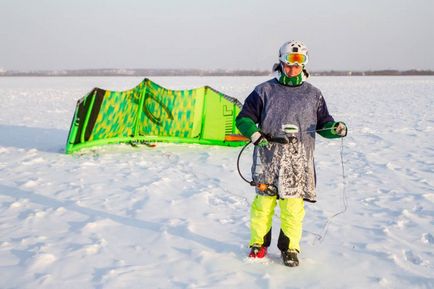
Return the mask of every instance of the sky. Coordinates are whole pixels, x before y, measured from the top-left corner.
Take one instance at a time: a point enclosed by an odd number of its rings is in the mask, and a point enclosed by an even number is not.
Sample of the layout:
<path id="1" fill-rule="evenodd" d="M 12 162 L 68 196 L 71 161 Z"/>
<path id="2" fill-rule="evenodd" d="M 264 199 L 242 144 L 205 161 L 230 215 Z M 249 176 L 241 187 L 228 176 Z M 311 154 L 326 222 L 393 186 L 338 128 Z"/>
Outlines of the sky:
<path id="1" fill-rule="evenodd" d="M 228 69 L 270 70 L 276 61 L 279 47 L 287 40 L 302 40 L 309 49 L 310 60 L 307 67 L 312 70 L 330 70 L 429 69 L 434 70 L 434 0 L 426 0 L 254 0 L 73 0 L 0 0 L 0 69 L 9 70 L 91 69 L 100 68 Z"/>

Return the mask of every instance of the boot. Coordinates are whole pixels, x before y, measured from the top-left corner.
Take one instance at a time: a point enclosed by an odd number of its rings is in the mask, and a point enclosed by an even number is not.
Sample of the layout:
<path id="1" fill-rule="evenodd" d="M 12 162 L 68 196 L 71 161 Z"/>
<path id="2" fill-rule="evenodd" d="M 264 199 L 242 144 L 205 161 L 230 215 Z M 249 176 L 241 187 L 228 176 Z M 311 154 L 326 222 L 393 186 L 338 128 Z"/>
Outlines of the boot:
<path id="1" fill-rule="evenodd" d="M 289 267 L 295 267 L 299 265 L 299 261 L 297 255 L 298 252 L 295 250 L 289 249 L 286 251 L 281 251 L 281 255 L 284 265 L 288 266 Z"/>
<path id="2" fill-rule="evenodd" d="M 256 245 L 251 246 L 251 250 L 249 254 L 249 258 L 263 258 L 266 256 L 267 252 L 267 247 L 265 247 L 261 245 Z"/>

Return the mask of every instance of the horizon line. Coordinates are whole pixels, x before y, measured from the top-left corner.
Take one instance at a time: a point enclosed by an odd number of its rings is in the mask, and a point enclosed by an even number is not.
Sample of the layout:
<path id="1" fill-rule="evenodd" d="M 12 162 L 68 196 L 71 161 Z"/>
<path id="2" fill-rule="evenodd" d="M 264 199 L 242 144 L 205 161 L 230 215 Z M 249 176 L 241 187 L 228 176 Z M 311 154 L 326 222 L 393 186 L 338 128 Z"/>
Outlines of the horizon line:
<path id="1" fill-rule="evenodd" d="M 272 70 L 258 69 L 207 69 L 185 68 L 83 68 L 79 69 L 71 69 L 19 70 L 12 70 L 0 69 L 0 77 L 17 76 L 140 76 L 144 75 L 155 76 L 264 76 L 273 74 Z M 428 69 L 409 69 L 405 70 L 391 69 L 363 70 L 350 70 L 312 70 L 308 72 L 314 76 L 328 75 L 347 76 L 392 75 L 434 75 L 434 70 Z"/>

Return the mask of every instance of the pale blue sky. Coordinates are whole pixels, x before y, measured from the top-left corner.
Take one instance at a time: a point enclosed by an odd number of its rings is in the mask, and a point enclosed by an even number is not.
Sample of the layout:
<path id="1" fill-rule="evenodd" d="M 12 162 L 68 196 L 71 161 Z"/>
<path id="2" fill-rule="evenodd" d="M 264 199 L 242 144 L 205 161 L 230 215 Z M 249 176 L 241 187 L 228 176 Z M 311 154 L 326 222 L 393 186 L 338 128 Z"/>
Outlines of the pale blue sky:
<path id="1" fill-rule="evenodd" d="M 211 69 L 270 69 L 277 58 L 277 50 L 284 41 L 294 39 L 303 40 L 310 50 L 309 68 L 313 70 L 347 70 L 390 69 L 434 69 L 434 0 L 308 0 L 300 1 L 284 0 L 141 0 L 0 0 L 0 68 L 25 70 L 42 69 L 119 68 L 188 68 Z"/>

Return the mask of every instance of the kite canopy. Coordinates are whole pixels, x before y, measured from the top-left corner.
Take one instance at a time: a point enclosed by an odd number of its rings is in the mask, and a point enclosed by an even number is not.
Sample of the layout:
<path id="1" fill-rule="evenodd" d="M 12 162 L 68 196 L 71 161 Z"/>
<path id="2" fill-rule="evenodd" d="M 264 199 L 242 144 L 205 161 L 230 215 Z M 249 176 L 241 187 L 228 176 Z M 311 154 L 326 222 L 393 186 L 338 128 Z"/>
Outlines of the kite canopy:
<path id="1" fill-rule="evenodd" d="M 162 87 L 148 79 L 144 79 L 141 83 L 131 90 L 123 91 L 110 91 L 96 88 L 78 101 L 70 129 L 66 146 L 66 153 L 72 153 L 83 148 L 113 143 L 160 142 L 194 143 L 201 144 L 229 146 L 240 146 L 245 144 L 246 139 L 241 136 L 235 126 L 235 119 L 241 108 L 241 103 L 236 99 L 215 90 L 207 86 L 189 90 L 170 90 Z"/>

